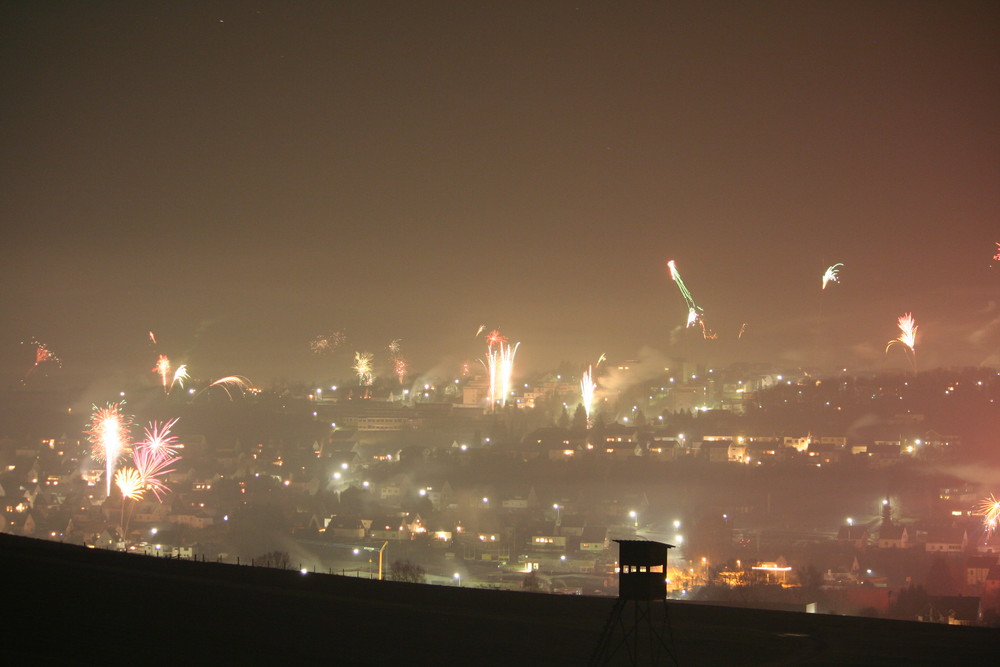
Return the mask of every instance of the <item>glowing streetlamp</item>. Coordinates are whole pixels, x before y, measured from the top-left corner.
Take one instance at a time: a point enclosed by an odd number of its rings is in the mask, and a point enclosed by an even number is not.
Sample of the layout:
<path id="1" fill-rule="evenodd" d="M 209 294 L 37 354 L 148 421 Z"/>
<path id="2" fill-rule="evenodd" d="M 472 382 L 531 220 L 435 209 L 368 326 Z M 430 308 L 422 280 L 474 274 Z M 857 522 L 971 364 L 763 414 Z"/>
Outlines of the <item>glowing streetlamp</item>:
<path id="1" fill-rule="evenodd" d="M 453 578 L 457 581 L 457 585 L 461 588 L 461 578 L 460 573 L 456 572 L 453 574 Z"/>
<path id="2" fill-rule="evenodd" d="M 637 512 L 633 510 L 632 509 L 629 513 L 629 517 L 633 520 L 633 527 L 637 529 L 638 523 L 637 516 Z"/>

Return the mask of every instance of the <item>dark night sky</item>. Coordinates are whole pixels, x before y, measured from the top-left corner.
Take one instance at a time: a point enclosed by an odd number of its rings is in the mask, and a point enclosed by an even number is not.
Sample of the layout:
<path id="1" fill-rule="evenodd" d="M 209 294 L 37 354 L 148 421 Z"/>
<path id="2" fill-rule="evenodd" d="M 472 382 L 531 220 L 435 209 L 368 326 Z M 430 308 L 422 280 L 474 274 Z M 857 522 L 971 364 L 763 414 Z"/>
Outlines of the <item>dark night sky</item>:
<path id="1" fill-rule="evenodd" d="M 66 378 L 96 373 L 147 374 L 155 358 L 146 331 L 156 331 L 162 350 L 203 378 L 240 372 L 258 381 L 349 375 L 348 354 L 362 348 L 385 360 L 385 344 L 398 337 L 415 370 L 455 371 L 459 361 L 480 356 L 485 345 L 472 335 L 483 322 L 520 341 L 520 369 L 663 353 L 718 364 L 741 360 L 905 369 L 902 353 L 883 354 L 899 315 L 911 310 L 920 326 L 918 365 L 1000 363 L 1000 263 L 992 260 L 1000 233 L 1000 9 L 996 2 L 672 2 L 666 3 L 458 2 L 325 2 L 5 3 L 0 11 L 2 215 L 0 378 L 6 386 L 23 375 L 33 358 L 24 341 L 36 336 L 63 358 Z M 719 340 L 703 341 L 695 330 L 679 331 L 687 312 L 664 264 L 672 257 Z M 329 328 L 345 330 L 349 344 L 331 357 L 313 356 L 307 341 Z M 833 262 L 844 262 L 840 283 L 820 291 L 820 275 Z"/>

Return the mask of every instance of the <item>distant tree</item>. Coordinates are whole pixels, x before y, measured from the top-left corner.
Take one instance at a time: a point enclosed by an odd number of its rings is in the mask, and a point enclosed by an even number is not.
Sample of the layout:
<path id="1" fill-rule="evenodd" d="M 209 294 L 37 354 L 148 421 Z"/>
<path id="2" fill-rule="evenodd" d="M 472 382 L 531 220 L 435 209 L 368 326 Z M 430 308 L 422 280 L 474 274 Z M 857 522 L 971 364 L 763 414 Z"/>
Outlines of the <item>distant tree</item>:
<path id="1" fill-rule="evenodd" d="M 423 567 L 414 563 L 408 560 L 396 560 L 390 565 L 389 574 L 389 580 L 398 581 L 413 583 L 425 583 L 425 577 L 426 573 Z"/>
<path id="2" fill-rule="evenodd" d="M 928 605 L 928 596 L 925 588 L 919 585 L 915 586 L 911 585 L 900 590 L 896 596 L 893 604 L 890 610 L 890 614 L 895 618 L 906 620 L 914 620 L 925 611 Z"/>
<path id="3" fill-rule="evenodd" d="M 564 405 L 561 410 L 560 415 L 558 419 L 557 424 L 559 428 L 565 429 L 569 428 L 570 424 L 570 419 L 567 408 Z"/>
<path id="4" fill-rule="evenodd" d="M 582 404 L 578 404 L 573 416 L 570 428 L 573 432 L 581 433 L 586 431 L 587 427 L 587 417 L 585 408 Z"/>
<path id="5" fill-rule="evenodd" d="M 522 581 L 522 590 L 536 592 L 541 591 L 541 583 L 538 576 L 537 571 L 533 569 L 532 571 L 526 574 Z"/>
<path id="6" fill-rule="evenodd" d="M 644 412 L 641 410 L 636 410 L 633 415 L 632 422 L 635 427 L 639 428 L 643 428 L 646 426 L 647 422 Z"/>
<path id="7" fill-rule="evenodd" d="M 932 563 L 926 576 L 925 587 L 929 594 L 934 595 L 954 595 L 957 591 L 947 560 L 943 557 L 937 557 Z"/>

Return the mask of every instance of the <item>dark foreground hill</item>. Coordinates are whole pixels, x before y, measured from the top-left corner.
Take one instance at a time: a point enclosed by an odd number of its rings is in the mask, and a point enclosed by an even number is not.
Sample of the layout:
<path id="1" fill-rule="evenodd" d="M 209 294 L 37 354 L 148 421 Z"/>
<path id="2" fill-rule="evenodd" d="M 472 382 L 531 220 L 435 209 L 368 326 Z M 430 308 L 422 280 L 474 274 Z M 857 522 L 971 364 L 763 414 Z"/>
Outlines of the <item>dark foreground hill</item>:
<path id="1" fill-rule="evenodd" d="M 480 590 L 375 581 L 318 574 L 142 557 L 0 534 L 0 557 L 4 598 L 0 655 L 5 664 L 389 664 L 586 665 L 615 601 L 611 599 Z M 994 630 L 786 612 L 750 610 L 672 602 L 669 607 L 676 656 L 680 665 L 824 664 L 953 665 L 993 664 L 1000 653 L 1000 632 Z"/>

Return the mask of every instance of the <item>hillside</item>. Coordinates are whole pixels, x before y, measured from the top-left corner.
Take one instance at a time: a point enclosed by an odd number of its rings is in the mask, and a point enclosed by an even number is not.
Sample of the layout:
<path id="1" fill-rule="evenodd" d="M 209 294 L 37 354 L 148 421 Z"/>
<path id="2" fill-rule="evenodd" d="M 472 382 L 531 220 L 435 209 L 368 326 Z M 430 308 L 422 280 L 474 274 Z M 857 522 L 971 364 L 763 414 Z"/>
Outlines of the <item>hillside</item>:
<path id="1" fill-rule="evenodd" d="M 8 662 L 30 660 L 32 664 L 187 663 L 304 663 L 379 664 L 407 661 L 413 664 L 586 664 L 614 602 L 610 599 L 480 590 L 375 581 L 319 574 L 142 557 L 0 534 L 0 562 L 5 580 L 4 635 L 0 653 Z M 992 664 L 1000 634 L 993 630 L 785 612 L 749 610 L 672 602 L 669 607 L 676 652 L 681 665 L 834 664 Z"/>

